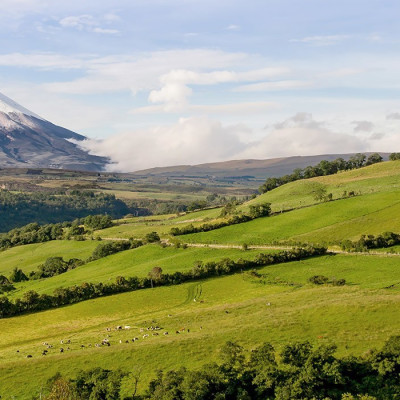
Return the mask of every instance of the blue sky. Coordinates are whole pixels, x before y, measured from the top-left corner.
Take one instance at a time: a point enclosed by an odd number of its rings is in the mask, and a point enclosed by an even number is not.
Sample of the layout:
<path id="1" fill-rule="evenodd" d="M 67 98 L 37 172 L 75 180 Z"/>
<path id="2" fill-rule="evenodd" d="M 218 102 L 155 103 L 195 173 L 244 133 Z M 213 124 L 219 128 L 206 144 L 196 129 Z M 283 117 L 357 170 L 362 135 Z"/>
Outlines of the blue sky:
<path id="1" fill-rule="evenodd" d="M 88 136 L 87 150 L 112 157 L 114 169 L 127 170 L 182 163 L 189 164 L 237 158 L 267 158 L 283 156 L 360 151 L 400 151 L 400 84 L 400 27 L 398 20 L 400 5 L 398 1 L 318 0 L 250 0 L 246 1 L 140 0 L 92 1 L 0 0 L 0 91 L 48 120 Z"/>

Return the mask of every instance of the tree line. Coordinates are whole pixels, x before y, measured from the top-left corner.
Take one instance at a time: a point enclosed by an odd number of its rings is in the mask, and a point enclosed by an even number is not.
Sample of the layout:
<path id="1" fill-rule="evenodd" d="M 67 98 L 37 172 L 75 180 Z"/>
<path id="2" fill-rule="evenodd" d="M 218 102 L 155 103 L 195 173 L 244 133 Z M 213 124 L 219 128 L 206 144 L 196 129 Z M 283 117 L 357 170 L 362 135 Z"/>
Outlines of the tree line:
<path id="1" fill-rule="evenodd" d="M 208 363 L 195 370 L 191 370 L 185 367 L 169 371 L 157 370 L 154 377 L 140 395 L 136 392 L 141 378 L 139 369 L 134 366 L 130 372 L 97 368 L 86 371 L 80 371 L 74 379 L 67 379 L 57 374 L 47 381 L 44 400 L 143 400 L 147 399 L 158 400 L 298 400 L 310 399 L 319 400 L 391 400 L 400 398 L 400 336 L 393 336 L 386 341 L 381 349 L 372 349 L 359 356 L 338 357 L 336 353 L 337 347 L 333 344 L 314 345 L 307 341 L 287 343 L 279 351 L 270 343 L 266 342 L 253 349 L 245 349 L 239 343 L 228 341 L 220 350 L 217 362 Z M 124 382 L 127 395 L 123 396 L 122 389 Z M 42 398 L 42 392 L 33 399 Z"/>
<path id="2" fill-rule="evenodd" d="M 82 235 L 88 232 L 84 228 L 88 228 L 92 230 L 104 229 L 113 225 L 112 218 L 110 215 L 89 215 L 83 218 L 78 218 L 71 222 L 67 222 L 41 225 L 36 222 L 28 224 L 19 228 L 14 228 L 6 233 L 0 234 L 0 251 L 16 246 L 37 243 L 43 243 L 48 241 L 57 240 L 76 238 L 83 240 Z"/>
<path id="3" fill-rule="evenodd" d="M 144 242 L 137 240 L 132 240 L 128 241 L 111 241 L 104 243 L 100 243 L 94 250 L 92 254 L 88 259 L 84 260 L 73 258 L 66 260 L 58 256 L 49 257 L 44 263 L 39 265 L 35 271 L 31 271 L 27 276 L 20 268 L 15 267 L 8 278 L 3 275 L 0 275 L 0 294 L 15 290 L 13 284 L 30 280 L 35 280 L 48 278 L 62 274 L 85 264 L 113 254 L 142 246 Z"/>
<path id="4" fill-rule="evenodd" d="M 301 260 L 307 258 L 319 256 L 326 254 L 327 249 L 323 247 L 315 247 L 309 246 L 305 248 L 297 248 L 283 251 L 273 254 L 259 254 L 252 260 L 240 259 L 236 261 L 226 258 L 219 261 L 213 261 L 205 263 L 197 262 L 191 270 L 169 274 L 151 274 L 147 277 L 126 277 L 118 276 L 114 283 L 93 283 L 83 282 L 82 284 L 64 288 L 58 288 L 54 290 L 53 295 L 40 294 L 32 290 L 25 292 L 21 298 L 17 298 L 14 302 L 5 296 L 0 296 L 0 318 L 9 317 L 25 313 L 45 310 L 113 294 L 151 288 L 155 286 L 177 285 L 185 282 L 217 276 L 229 275 L 237 272 L 258 267 Z"/>
<path id="5" fill-rule="evenodd" d="M 368 249 L 386 248 L 394 246 L 400 244 L 400 235 L 396 233 L 392 232 L 385 232 L 377 236 L 371 235 L 362 235 L 359 240 L 355 241 L 345 240 L 341 242 L 341 249 L 345 251 L 362 252 L 370 250 Z"/>
<path id="6" fill-rule="evenodd" d="M 336 174 L 337 172 L 355 169 L 381 162 L 384 159 L 377 153 L 373 153 L 367 157 L 365 154 L 358 153 L 352 157 L 347 161 L 342 158 L 338 158 L 333 161 L 323 160 L 314 166 L 308 166 L 303 169 L 299 168 L 295 169 L 292 173 L 281 177 L 269 177 L 259 189 L 259 193 L 265 193 L 278 187 L 294 181 L 316 177 Z M 393 153 L 390 157 L 391 161 L 395 159 L 397 153 Z"/>
<path id="7" fill-rule="evenodd" d="M 91 191 L 72 191 L 68 193 L 52 194 L 38 192 L 24 193 L 20 192 L 16 193 L 5 190 L 0 190 L 0 213 L 2 217 L 0 220 L 0 232 L 6 232 L 11 229 L 25 225 L 34 221 L 40 224 L 54 224 L 63 221 L 71 221 L 75 219 L 84 217 L 90 214 L 107 214 L 114 218 L 120 218 L 130 213 L 137 215 L 145 215 L 149 214 L 148 210 L 144 210 L 133 205 L 128 205 L 121 200 L 116 199 L 114 195 L 99 193 L 97 194 Z"/>

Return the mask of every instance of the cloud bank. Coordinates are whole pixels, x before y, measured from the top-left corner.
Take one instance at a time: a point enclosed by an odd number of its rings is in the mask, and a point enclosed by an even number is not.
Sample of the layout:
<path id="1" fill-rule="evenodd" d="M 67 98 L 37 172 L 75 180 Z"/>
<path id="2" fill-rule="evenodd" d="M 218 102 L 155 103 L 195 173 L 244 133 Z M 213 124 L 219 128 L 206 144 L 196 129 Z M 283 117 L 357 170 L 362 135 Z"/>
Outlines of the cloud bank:
<path id="1" fill-rule="evenodd" d="M 110 157 L 112 162 L 108 169 L 112 171 L 132 171 L 149 168 L 176 165 L 188 165 L 237 159 L 245 159 L 250 158 L 263 159 L 288 156 L 344 153 L 374 151 L 393 151 L 400 148 L 400 135 L 375 133 L 351 134 L 337 132 L 331 129 L 327 123 L 322 121 L 317 121 L 308 113 L 298 113 L 292 117 L 273 125 L 271 129 L 265 131 L 255 139 L 257 133 L 243 124 L 224 126 L 218 121 L 212 120 L 206 117 L 196 117 L 181 119 L 175 124 L 159 126 L 147 129 L 124 133 L 112 136 L 103 140 L 88 139 L 81 146 L 93 154 Z"/>

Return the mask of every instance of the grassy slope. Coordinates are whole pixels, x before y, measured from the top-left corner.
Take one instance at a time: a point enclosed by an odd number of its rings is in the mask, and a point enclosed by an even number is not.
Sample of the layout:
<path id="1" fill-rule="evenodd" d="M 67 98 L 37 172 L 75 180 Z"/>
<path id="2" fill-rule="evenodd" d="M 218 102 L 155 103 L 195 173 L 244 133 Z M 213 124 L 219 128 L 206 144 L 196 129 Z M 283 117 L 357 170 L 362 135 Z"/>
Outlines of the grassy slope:
<path id="1" fill-rule="evenodd" d="M 271 202 L 273 211 L 278 211 L 306 206 L 307 205 L 316 204 L 312 194 L 316 187 L 323 185 L 326 187 L 328 193 L 332 193 L 334 199 L 341 198 L 344 191 L 353 191 L 360 194 L 365 194 L 377 192 L 397 191 L 400 190 L 400 161 L 389 161 L 354 170 L 343 172 L 333 175 L 313 178 L 306 180 L 302 180 L 290 183 L 260 196 L 253 200 L 244 204 L 240 209 L 247 210 L 249 205 L 267 202 Z"/>
<path id="2" fill-rule="evenodd" d="M 26 274 L 37 268 L 36 267 L 48 258 L 54 256 L 62 256 L 66 260 L 73 258 L 87 259 L 99 243 L 94 241 L 85 241 L 81 242 L 75 241 L 53 241 L 49 242 L 19 246 L 0 252 L 0 274 L 8 276 L 15 267 L 21 268 Z"/>
<path id="3" fill-rule="evenodd" d="M 209 209 L 186 214 L 184 215 L 166 219 L 159 219 L 158 216 L 153 216 L 154 219 L 143 220 L 142 218 L 132 218 L 126 223 L 101 230 L 95 232 L 93 236 L 107 238 L 128 238 L 132 237 L 137 238 L 142 238 L 149 232 L 156 231 L 163 237 L 168 236 L 171 228 L 176 227 L 180 228 L 185 225 L 192 224 L 195 226 L 199 226 L 209 219 L 214 220 L 218 220 L 218 217 L 221 211 L 220 209 Z"/>
<path id="4" fill-rule="evenodd" d="M 244 252 L 238 249 L 189 248 L 185 249 L 178 249 L 170 247 L 164 248 L 158 245 L 148 245 L 139 248 L 118 253 L 87 264 L 65 273 L 54 277 L 40 280 L 24 282 L 15 285 L 17 290 L 8 295 L 12 298 L 21 297 L 22 293 L 28 290 L 34 290 L 40 293 L 46 293 L 51 294 L 56 288 L 71 286 L 85 282 L 108 282 L 115 279 L 118 276 L 146 276 L 154 266 L 160 266 L 166 274 L 191 269 L 196 261 L 204 261 L 219 260 L 223 258 L 228 257 L 236 260 L 240 258 L 254 258 L 260 251 L 253 250 Z"/>
<path id="5" fill-rule="evenodd" d="M 175 368 L 183 364 L 191 368 L 218 357 L 218 348 L 227 340 L 234 340 L 250 348 L 264 341 L 269 341 L 278 346 L 289 341 L 304 340 L 327 343 L 334 342 L 338 344 L 340 354 L 361 353 L 368 348 L 381 345 L 390 335 L 398 333 L 400 328 L 399 308 L 400 294 L 398 285 L 389 290 L 382 287 L 400 283 L 400 270 L 397 259 L 383 257 L 331 256 L 259 269 L 266 279 L 273 281 L 287 281 L 298 285 L 276 284 L 264 284 L 246 274 L 241 274 L 171 287 L 158 288 L 97 299 L 54 310 L 2 320 L 0 334 L 0 394 L 13 394 L 22 398 L 29 398 L 32 392 L 58 371 L 73 377 L 78 369 L 97 366 L 130 370 L 138 366 L 143 367 L 143 385 L 147 382 L 158 368 Z M 169 331 L 171 335 L 140 339 L 138 343 L 119 344 L 119 339 L 125 340 L 139 335 L 138 328 L 147 326 L 156 323 Z M 349 285 L 342 287 L 313 287 L 305 282 L 314 273 L 348 279 Z M 98 343 L 106 334 L 105 328 L 120 325 L 132 325 L 131 331 L 111 332 L 111 348 L 80 348 L 80 344 Z M 59 340 L 67 338 L 72 340 L 71 351 L 59 354 Z M 55 344 L 47 358 L 40 355 L 43 340 Z M 181 327 L 190 328 L 190 333 L 174 334 Z M 201 290 L 202 303 L 192 301 Z M 26 354 L 32 354 L 34 359 L 25 359 Z"/>
<path id="6" fill-rule="evenodd" d="M 320 204 L 269 217 L 257 219 L 246 223 L 230 226 L 209 232 L 180 236 L 181 240 L 189 242 L 212 243 L 227 243 L 238 244 L 242 243 L 255 244 L 262 244 L 285 240 L 293 240 L 302 242 L 325 243 L 335 243 L 345 239 L 357 239 L 362 234 L 378 234 L 388 230 L 398 231 L 400 224 L 400 190 L 391 192 L 375 193 Z"/>

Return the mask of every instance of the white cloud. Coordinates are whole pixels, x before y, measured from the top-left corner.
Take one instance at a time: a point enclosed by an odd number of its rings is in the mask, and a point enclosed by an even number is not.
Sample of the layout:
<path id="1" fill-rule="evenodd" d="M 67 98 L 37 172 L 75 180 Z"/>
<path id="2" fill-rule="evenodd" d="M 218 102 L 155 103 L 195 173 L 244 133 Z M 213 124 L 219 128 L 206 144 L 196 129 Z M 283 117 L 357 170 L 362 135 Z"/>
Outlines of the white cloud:
<path id="1" fill-rule="evenodd" d="M 370 132 L 374 129 L 374 125 L 372 122 L 368 121 L 353 121 L 352 124 L 355 125 L 354 128 L 354 132 Z"/>
<path id="2" fill-rule="evenodd" d="M 282 81 L 276 81 L 264 82 L 239 86 L 233 89 L 233 91 L 238 92 L 252 92 L 273 91 L 288 90 L 308 88 L 314 85 L 312 82 L 296 80 L 286 80 Z"/>
<path id="3" fill-rule="evenodd" d="M 190 118 L 179 120 L 177 124 L 166 126 L 159 126 L 149 129 L 115 135 L 102 141 L 88 140 L 81 145 L 86 149 L 88 149 L 94 154 L 109 156 L 114 163 L 110 166 L 110 170 L 121 171 L 129 171 L 160 166 L 187 164 L 193 164 L 225 160 L 240 151 L 244 144 L 239 140 L 239 136 L 245 128 L 240 125 L 223 127 L 220 122 L 209 120 L 205 118 Z"/>
<path id="4" fill-rule="evenodd" d="M 305 113 L 298 113 L 295 116 L 275 125 L 275 128 L 271 131 L 262 139 L 248 146 L 240 155 L 241 158 L 267 158 L 300 155 L 332 154 L 337 153 L 348 153 L 352 152 L 365 151 L 369 149 L 369 145 L 367 141 L 352 135 L 334 132 L 325 126 L 325 124 L 314 120 L 311 114 Z"/>
<path id="5" fill-rule="evenodd" d="M 182 109 L 187 105 L 188 98 L 192 93 L 192 89 L 187 85 L 213 85 L 222 83 L 226 83 L 246 81 L 254 81 L 288 73 L 288 68 L 266 68 L 241 72 L 237 72 L 224 70 L 208 72 L 197 72 L 189 70 L 173 70 L 160 77 L 161 89 L 151 91 L 149 98 L 150 103 L 165 103 L 165 111 L 171 111 Z"/>
<path id="6" fill-rule="evenodd" d="M 393 112 L 395 113 L 391 113 L 386 116 L 386 119 L 391 120 L 400 120 L 400 113 L 398 112 Z"/>
<path id="7" fill-rule="evenodd" d="M 319 35 L 315 36 L 310 36 L 299 39 L 292 39 L 291 42 L 298 42 L 308 44 L 314 46 L 326 46 L 335 45 L 341 42 L 350 38 L 352 36 L 346 35 Z"/>
<path id="8" fill-rule="evenodd" d="M 236 159 L 263 159 L 299 155 L 334 154 L 370 151 L 392 151 L 400 146 L 400 134 L 359 135 L 337 132 L 329 126 L 327 122 L 315 120 L 311 114 L 302 112 L 276 124 L 258 140 L 254 139 L 256 132 L 243 124 L 224 126 L 218 121 L 211 120 L 205 117 L 181 119 L 175 124 L 161 126 L 119 134 L 100 141 L 96 140 L 88 140 L 82 145 L 94 154 L 110 157 L 113 162 L 109 169 L 116 171 L 131 171 L 159 166 L 163 166 L 195 164 Z"/>
<path id="9" fill-rule="evenodd" d="M 240 26 L 235 24 L 232 24 L 228 26 L 227 25 L 226 30 L 233 30 L 233 31 L 241 29 L 240 28 Z"/>
<path id="10" fill-rule="evenodd" d="M 101 26 L 104 23 L 109 24 L 115 22 L 119 20 L 118 16 L 114 14 L 107 14 L 101 18 L 97 18 L 91 15 L 87 14 L 72 16 L 65 17 L 59 20 L 60 26 L 64 28 L 72 28 L 76 29 L 80 31 L 84 31 L 105 34 L 115 34 L 120 32 L 115 29 L 105 28 Z"/>
<path id="11" fill-rule="evenodd" d="M 60 54 L 48 53 L 35 53 L 31 54 L 13 53 L 0 55 L 0 66 L 12 66 L 32 68 L 43 69 L 43 70 L 82 69 L 85 65 L 87 61 L 84 56 L 76 57 L 64 56 Z"/>
<path id="12" fill-rule="evenodd" d="M 223 114 L 244 115 L 264 113 L 273 109 L 280 107 L 276 102 L 243 102 L 241 103 L 224 104 L 206 105 L 188 105 L 184 111 L 189 112 L 192 114 Z M 159 113 L 165 111 L 173 113 L 181 110 L 173 108 L 166 110 L 164 105 L 157 105 L 155 106 L 148 106 L 136 108 L 131 111 L 132 114 L 150 114 Z"/>

